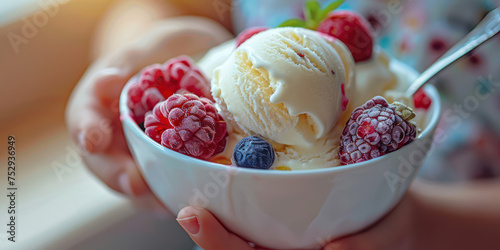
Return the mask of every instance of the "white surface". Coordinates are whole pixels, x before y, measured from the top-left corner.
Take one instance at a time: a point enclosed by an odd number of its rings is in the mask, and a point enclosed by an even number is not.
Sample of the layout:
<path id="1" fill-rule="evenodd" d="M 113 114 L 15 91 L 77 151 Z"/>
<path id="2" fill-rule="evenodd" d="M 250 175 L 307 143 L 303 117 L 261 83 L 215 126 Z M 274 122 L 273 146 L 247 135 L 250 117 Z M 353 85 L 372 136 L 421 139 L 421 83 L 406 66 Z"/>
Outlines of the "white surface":
<path id="1" fill-rule="evenodd" d="M 130 82 L 123 90 L 120 102 L 124 130 L 130 149 L 150 186 L 164 204 L 175 213 L 188 204 L 206 207 L 230 230 L 261 246 L 273 248 L 314 248 L 331 239 L 361 230 L 379 219 L 397 204 L 415 176 L 428 149 L 420 147 L 431 142 L 439 117 L 441 107 L 437 90 L 432 86 L 425 87 L 432 100 L 429 124 L 415 141 L 393 153 L 365 162 L 345 166 L 323 169 L 296 171 L 256 170 L 230 167 L 203 161 L 183 155 L 165 148 L 146 136 L 130 117 L 126 102 L 126 93 Z M 416 72 L 400 63 L 392 63 L 391 67 L 395 68 L 411 81 L 416 78 Z M 399 168 L 403 161 L 414 158 L 416 153 L 422 155 L 422 159 L 411 164 L 406 168 Z M 387 180 L 388 176 L 397 177 L 395 184 Z"/>

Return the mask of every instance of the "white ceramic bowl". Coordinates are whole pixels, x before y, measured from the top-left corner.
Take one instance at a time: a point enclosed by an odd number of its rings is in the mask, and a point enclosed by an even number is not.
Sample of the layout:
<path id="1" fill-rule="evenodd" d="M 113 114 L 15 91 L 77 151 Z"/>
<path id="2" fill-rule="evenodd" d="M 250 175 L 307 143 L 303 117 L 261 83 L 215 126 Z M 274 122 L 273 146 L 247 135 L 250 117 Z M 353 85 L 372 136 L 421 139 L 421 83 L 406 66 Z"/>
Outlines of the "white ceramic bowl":
<path id="1" fill-rule="evenodd" d="M 131 118 L 126 103 L 126 95 L 130 82 L 121 93 L 120 109 L 124 131 L 129 147 L 145 179 L 155 194 L 175 214 L 188 204 L 206 207 L 231 231 L 261 246 L 280 249 L 305 248 L 316 248 L 332 239 L 361 230 L 375 222 L 388 212 L 398 203 L 418 171 L 432 142 L 434 132 L 439 119 L 441 106 L 437 90 L 432 86 L 424 87 L 432 100 L 427 121 L 427 125 L 416 140 L 396 152 L 365 162 L 345 166 L 322 169 L 295 171 L 258 170 L 230 167 L 192 158 L 165 148 L 148 137 Z M 397 62 L 393 67 L 399 68 L 410 81 L 416 78 L 417 72 Z"/>

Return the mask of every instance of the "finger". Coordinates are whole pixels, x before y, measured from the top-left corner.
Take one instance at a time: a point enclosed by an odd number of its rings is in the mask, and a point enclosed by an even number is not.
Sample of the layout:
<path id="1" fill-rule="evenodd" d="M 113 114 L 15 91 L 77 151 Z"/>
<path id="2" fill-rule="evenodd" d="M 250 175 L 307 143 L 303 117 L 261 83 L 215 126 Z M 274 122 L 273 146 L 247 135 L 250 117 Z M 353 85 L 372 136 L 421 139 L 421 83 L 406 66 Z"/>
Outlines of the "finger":
<path id="1" fill-rule="evenodd" d="M 96 73 L 95 79 L 95 83 L 92 87 L 93 94 L 102 102 L 109 103 L 118 99 L 124 86 L 129 79 L 129 70 L 128 70 L 115 67 L 111 68 L 106 68 L 101 70 Z"/>
<path id="2" fill-rule="evenodd" d="M 91 153 L 104 152 L 109 146 L 112 139 L 113 133 L 111 126 L 114 120 L 119 116 L 118 109 L 112 110 L 108 106 L 104 105 L 104 98 L 111 99 L 111 95 L 119 96 L 119 91 L 115 90 L 122 88 L 127 77 L 122 74 L 118 69 L 104 69 L 88 77 L 84 77 L 75 90 L 66 111 L 67 124 L 71 135 L 78 144 L 80 148 L 87 152 Z M 95 95 L 101 92 L 101 96 Z M 113 92 L 109 94 L 103 94 L 108 92 Z"/>
<path id="3" fill-rule="evenodd" d="M 127 147 L 125 139 L 123 135 L 123 131 L 121 127 L 113 129 L 114 133 L 111 147 L 103 153 L 83 154 L 83 158 L 89 169 L 113 189 L 119 192 L 121 192 L 130 196 L 139 196 L 151 193 L 149 187 L 143 178 L 138 168 Z"/>
<path id="4" fill-rule="evenodd" d="M 126 177 L 126 181 L 123 181 L 125 177 L 121 177 L 120 186 L 124 187 L 128 185 L 129 185 L 130 189 L 130 193 L 131 193 L 136 196 L 152 193 L 149 187 L 142 176 L 138 168 L 137 168 L 134 163 L 132 167 L 131 163 L 129 166 L 128 164 L 125 171 L 126 172 L 122 175 Z"/>
<path id="5" fill-rule="evenodd" d="M 200 248 L 207 250 L 241 249 L 242 250 L 255 248 L 250 247 L 249 243 L 238 236 L 228 232 L 212 214 L 206 210 L 199 207 L 189 206 L 180 211 L 177 217 L 178 222 L 195 242 Z"/>
<path id="6" fill-rule="evenodd" d="M 113 150 L 117 152 L 118 156 L 115 156 L 120 160 L 125 159 L 126 164 L 122 166 L 124 171 L 118 176 L 118 181 L 122 190 L 127 194 L 133 196 L 139 196 L 152 193 L 148 185 L 144 179 L 129 150 L 127 144 L 123 131 L 122 127 L 117 127 L 114 134 L 114 138 L 112 142 L 113 146 Z"/>
<path id="7" fill-rule="evenodd" d="M 410 242 L 411 244 L 412 226 L 412 215 L 413 199 L 407 194 L 400 203 L 386 216 L 374 225 L 360 233 L 345 237 L 334 241 L 326 245 L 323 249 L 330 250 L 373 249 L 408 249 Z"/>
<path id="8" fill-rule="evenodd" d="M 128 196 L 137 207 L 146 209 L 158 218 L 162 219 L 169 218 L 173 218 L 174 216 L 152 192 L 139 171 L 130 155 L 116 150 L 117 151 L 107 153 L 106 155 L 100 154 L 94 154 L 83 157 L 84 161 L 93 174 L 97 176 L 108 186 L 114 190 Z"/>
<path id="9" fill-rule="evenodd" d="M 195 55 L 203 52 L 223 42 L 233 38 L 230 32 L 218 23 L 210 19 L 201 17 L 177 17 L 171 18 L 157 22 L 155 26 L 146 34 L 140 39 L 136 41 L 130 46 L 127 57 L 133 59 L 136 65 L 148 65 L 154 63 L 161 63 L 168 59 L 181 55 Z"/>
<path id="10" fill-rule="evenodd" d="M 85 164 L 91 172 L 104 182 L 107 185 L 114 190 L 130 196 L 134 196 L 132 185 L 126 170 L 135 167 L 135 163 L 130 155 L 113 149 L 114 150 L 109 150 L 104 153 L 83 154 L 82 158 Z"/>

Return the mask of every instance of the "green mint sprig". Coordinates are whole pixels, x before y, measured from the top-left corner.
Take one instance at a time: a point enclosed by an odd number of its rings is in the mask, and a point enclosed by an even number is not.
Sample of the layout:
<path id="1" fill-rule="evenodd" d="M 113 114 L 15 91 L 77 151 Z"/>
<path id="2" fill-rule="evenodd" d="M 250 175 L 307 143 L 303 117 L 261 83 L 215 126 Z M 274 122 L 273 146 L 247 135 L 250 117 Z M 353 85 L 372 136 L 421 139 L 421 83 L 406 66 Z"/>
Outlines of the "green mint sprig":
<path id="1" fill-rule="evenodd" d="M 305 21 L 304 19 L 296 18 L 287 20 L 277 27 L 298 27 L 305 28 L 313 30 L 316 30 L 320 23 L 327 17 L 329 13 L 338 8 L 345 0 L 339 0 L 335 1 L 327 6 L 323 10 L 318 2 L 313 0 L 314 1 L 309 1 L 305 4 L 304 11 Z"/>

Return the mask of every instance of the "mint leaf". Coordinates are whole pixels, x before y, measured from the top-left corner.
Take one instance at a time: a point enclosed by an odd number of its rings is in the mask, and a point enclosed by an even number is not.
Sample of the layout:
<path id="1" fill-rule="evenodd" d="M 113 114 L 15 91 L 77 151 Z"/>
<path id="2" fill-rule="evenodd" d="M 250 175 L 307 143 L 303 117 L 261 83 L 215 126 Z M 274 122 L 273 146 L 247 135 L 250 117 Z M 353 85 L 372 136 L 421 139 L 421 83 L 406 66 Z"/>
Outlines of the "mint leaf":
<path id="1" fill-rule="evenodd" d="M 276 27 L 302 27 L 302 28 L 307 26 L 306 22 L 304 20 L 300 19 L 291 19 L 287 20 L 278 26 Z"/>
<path id="2" fill-rule="evenodd" d="M 319 15 L 317 15 L 317 19 L 315 20 L 318 25 L 327 17 L 329 13 L 338 8 L 344 1 L 345 0 L 337 0 L 324 8 L 324 9 L 320 11 Z"/>
<path id="3" fill-rule="evenodd" d="M 338 0 L 330 4 L 323 9 L 322 10 L 319 2 L 314 0 L 310 0 L 305 4 L 304 10 L 305 20 L 299 19 L 290 19 L 284 22 L 276 27 L 298 27 L 311 29 L 316 30 L 319 25 L 328 15 L 332 11 L 339 7 L 345 0 Z"/>
<path id="4" fill-rule="evenodd" d="M 312 0 L 307 2 L 305 8 L 304 13 L 308 29 L 309 28 L 314 29 L 314 27 L 316 24 L 317 17 L 321 9 L 321 8 L 320 4 L 316 1 Z"/>

